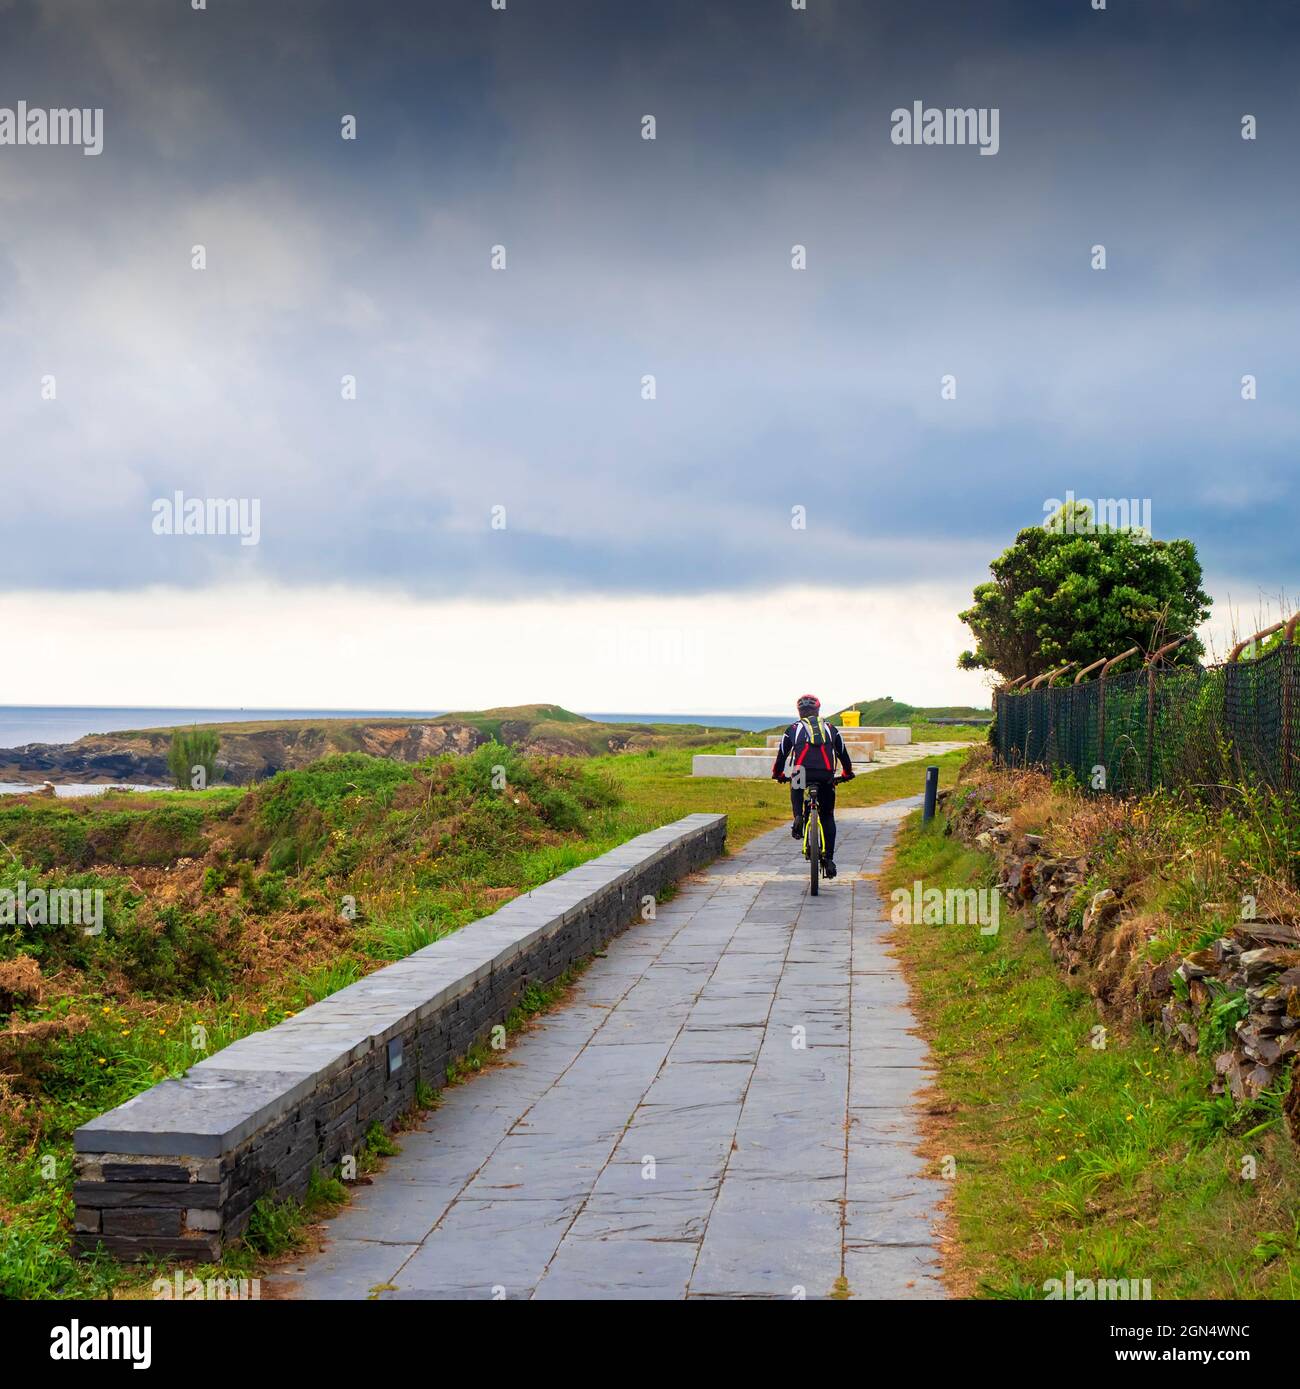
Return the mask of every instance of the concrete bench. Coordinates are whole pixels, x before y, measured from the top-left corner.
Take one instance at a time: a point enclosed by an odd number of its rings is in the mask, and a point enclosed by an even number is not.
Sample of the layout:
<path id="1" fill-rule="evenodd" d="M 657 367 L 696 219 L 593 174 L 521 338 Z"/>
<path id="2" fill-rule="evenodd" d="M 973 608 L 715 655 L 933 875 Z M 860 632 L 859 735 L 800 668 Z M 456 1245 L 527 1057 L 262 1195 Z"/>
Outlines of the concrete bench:
<path id="1" fill-rule="evenodd" d="M 855 741 L 845 741 L 845 747 L 853 763 L 871 763 L 875 752 L 884 745 Z M 775 749 L 771 747 L 738 747 L 735 756 L 764 758 L 770 766 L 774 758 Z"/>
<path id="2" fill-rule="evenodd" d="M 876 746 L 898 745 L 911 743 L 911 727 L 862 727 L 855 728 L 841 728 L 840 732 L 846 744 L 853 741 L 869 742 Z M 772 748 L 779 746 L 782 735 L 767 735 L 766 740 L 768 746 Z"/>

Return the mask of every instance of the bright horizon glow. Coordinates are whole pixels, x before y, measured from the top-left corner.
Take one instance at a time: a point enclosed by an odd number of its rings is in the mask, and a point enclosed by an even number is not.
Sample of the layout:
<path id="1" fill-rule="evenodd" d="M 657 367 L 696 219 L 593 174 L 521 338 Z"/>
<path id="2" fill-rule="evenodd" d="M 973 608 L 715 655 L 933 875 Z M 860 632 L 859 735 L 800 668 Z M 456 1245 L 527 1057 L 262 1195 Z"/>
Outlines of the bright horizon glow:
<path id="1" fill-rule="evenodd" d="M 125 593 L 0 592 L 0 629 L 8 640 L 0 704 L 12 706 L 418 713 L 553 702 L 572 710 L 694 716 L 782 716 L 798 694 L 811 689 L 829 710 L 888 695 L 915 706 L 990 705 L 991 676 L 956 669 L 957 654 L 973 641 L 955 614 L 970 602 L 970 588 L 935 584 L 857 590 L 796 588 L 672 597 L 497 600 L 423 599 L 375 589 L 310 589 L 258 584 L 190 591 L 162 588 Z M 1293 611 L 1286 599 L 1237 599 L 1251 584 L 1207 577 L 1205 586 L 1217 600 L 1202 634 L 1209 660 L 1222 658 L 1234 641 Z"/>
<path id="2" fill-rule="evenodd" d="M 0 702 L 11 705 L 408 711 L 473 709 L 546 702 L 572 709 L 690 715 L 780 716 L 805 689 L 818 694 L 827 709 L 886 694 L 915 705 L 989 704 L 987 676 L 956 670 L 955 659 L 970 637 L 953 616 L 968 594 L 931 585 L 864 591 L 797 589 L 684 597 L 538 599 L 506 601 L 428 600 L 369 589 L 289 589 L 257 584 L 189 592 L 162 588 L 126 594 L 0 593 L 0 627 L 20 659 L 0 688 Z"/>

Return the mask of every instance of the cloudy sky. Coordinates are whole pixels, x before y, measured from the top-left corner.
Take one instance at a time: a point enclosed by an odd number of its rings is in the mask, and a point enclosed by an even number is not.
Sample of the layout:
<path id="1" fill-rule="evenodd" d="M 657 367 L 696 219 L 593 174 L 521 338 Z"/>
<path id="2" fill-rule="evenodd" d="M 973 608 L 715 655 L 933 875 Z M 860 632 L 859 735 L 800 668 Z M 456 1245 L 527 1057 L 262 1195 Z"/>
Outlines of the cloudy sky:
<path id="1" fill-rule="evenodd" d="M 986 699 L 985 681 L 953 665 L 969 636 L 954 617 L 994 556 L 1056 496 L 1150 498 L 1155 535 L 1196 540 L 1217 605 L 1214 640 L 1296 591 L 1297 403 L 1300 22 L 1290 7 L 1197 0 L 999 0 L 903 5 L 865 0 L 646 0 L 422 0 L 421 4 L 228 0 L 0 0 L 0 107 L 103 107 L 103 150 L 0 146 L 0 623 L 6 650 L 0 702 L 435 708 L 555 699 L 583 709 L 772 712 L 809 687 L 832 703 L 884 693 L 924 703 Z M 892 144 L 890 112 L 913 104 L 999 108 L 1000 150 Z M 258 500 L 261 538 L 154 535 L 153 502 L 175 495 Z"/>

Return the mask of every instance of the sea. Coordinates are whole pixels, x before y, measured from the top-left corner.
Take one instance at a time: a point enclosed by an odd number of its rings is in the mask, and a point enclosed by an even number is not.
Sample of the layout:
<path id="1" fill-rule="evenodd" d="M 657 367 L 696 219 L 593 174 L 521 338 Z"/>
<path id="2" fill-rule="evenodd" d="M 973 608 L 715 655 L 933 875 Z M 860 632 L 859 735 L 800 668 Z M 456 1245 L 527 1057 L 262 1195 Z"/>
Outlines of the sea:
<path id="1" fill-rule="evenodd" d="M 327 718 L 432 718 L 450 710 L 262 709 L 108 706 L 0 706 L 0 750 L 34 743 L 66 744 L 89 734 L 206 723 Z M 785 721 L 785 715 L 680 714 L 593 712 L 584 715 L 599 722 L 699 724 L 712 727 L 757 731 Z M 102 793 L 103 785 L 64 784 L 55 788 L 59 797 Z M 0 782 L 0 794 L 32 790 L 32 786 Z"/>

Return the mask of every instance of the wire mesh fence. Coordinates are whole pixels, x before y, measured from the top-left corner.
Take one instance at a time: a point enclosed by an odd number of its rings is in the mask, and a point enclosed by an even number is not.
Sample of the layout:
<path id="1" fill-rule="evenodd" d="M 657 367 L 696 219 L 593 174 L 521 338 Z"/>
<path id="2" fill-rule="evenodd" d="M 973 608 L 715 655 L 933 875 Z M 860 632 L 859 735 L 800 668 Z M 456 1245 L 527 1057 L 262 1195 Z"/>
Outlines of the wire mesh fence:
<path id="1" fill-rule="evenodd" d="M 1208 788 L 1245 783 L 1284 795 L 1300 789 L 1300 647 L 1286 642 L 1258 658 L 1212 666 L 1155 666 L 1074 685 L 994 693 L 994 748 L 999 761 L 1007 766 L 1069 771 L 1083 787 L 1123 795 L 1179 786 Z"/>

